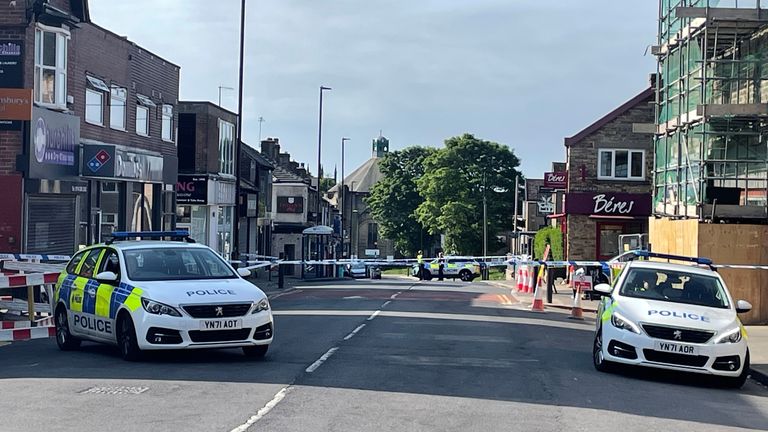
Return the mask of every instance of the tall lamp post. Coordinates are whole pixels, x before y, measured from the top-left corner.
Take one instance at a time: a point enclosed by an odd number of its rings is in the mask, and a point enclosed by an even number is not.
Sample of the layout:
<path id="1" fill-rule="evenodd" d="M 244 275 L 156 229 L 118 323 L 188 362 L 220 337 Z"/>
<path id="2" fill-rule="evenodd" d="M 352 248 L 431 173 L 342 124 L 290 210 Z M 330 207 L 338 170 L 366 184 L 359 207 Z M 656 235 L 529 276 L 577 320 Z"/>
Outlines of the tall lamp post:
<path id="1" fill-rule="evenodd" d="M 342 246 L 342 258 L 344 254 L 345 241 L 344 234 L 345 233 L 344 226 L 344 218 L 345 192 L 344 188 L 345 170 L 345 142 L 350 140 L 350 138 L 343 137 L 341 140 L 341 178 L 340 201 L 341 228 Z"/>
<path id="2" fill-rule="evenodd" d="M 239 233 L 240 211 L 240 169 L 239 164 L 242 145 L 243 105 L 244 57 L 245 24 L 246 8 L 246 0 L 241 0 L 240 25 L 239 66 L 238 108 L 238 113 L 236 138 L 234 160 L 235 192 L 235 204 L 233 222 L 233 255 L 236 259 L 240 259 L 239 250 Z"/>
<path id="3" fill-rule="evenodd" d="M 317 196 L 315 221 L 316 225 L 320 225 L 320 199 L 321 195 L 320 191 L 321 173 L 321 158 L 322 136 L 322 126 L 323 104 L 323 92 L 332 90 L 330 87 L 320 86 L 319 111 L 318 136 L 318 153 L 317 168 L 318 172 L 317 176 L 318 180 L 317 185 Z"/>
<path id="4" fill-rule="evenodd" d="M 235 90 L 234 88 L 226 86 L 218 86 L 218 104 L 221 108 L 222 90 Z"/>

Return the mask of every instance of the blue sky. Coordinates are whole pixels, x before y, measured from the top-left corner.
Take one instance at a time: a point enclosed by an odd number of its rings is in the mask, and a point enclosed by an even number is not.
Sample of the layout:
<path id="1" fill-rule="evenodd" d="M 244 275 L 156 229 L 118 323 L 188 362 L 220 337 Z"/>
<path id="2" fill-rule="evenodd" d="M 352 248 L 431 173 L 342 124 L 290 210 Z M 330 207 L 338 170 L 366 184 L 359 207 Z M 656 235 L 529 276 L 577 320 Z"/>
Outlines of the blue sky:
<path id="1" fill-rule="evenodd" d="M 340 164 L 340 140 L 343 135 L 353 139 L 347 143 L 347 173 L 371 156 L 371 141 L 382 130 L 395 150 L 411 145 L 441 146 L 445 138 L 466 132 L 510 146 L 522 160 L 522 171 L 530 178 L 540 178 L 554 160 L 565 161 L 563 138 L 574 134 L 648 86 L 648 75 L 656 69 L 654 59 L 645 49 L 656 40 L 657 1 L 584 0 L 576 2 L 550 2 L 535 0 L 261 0 L 248 2 L 245 76 L 244 141 L 258 147 L 259 117 L 264 117 L 262 137 L 277 137 L 296 160 L 315 168 L 317 157 L 318 86 L 333 87 L 324 100 L 323 163 L 327 174 Z M 90 0 L 92 20 L 181 66 L 181 99 L 218 101 L 218 86 L 237 87 L 239 6 L 238 0 L 132 0 L 128 2 Z M 238 93 L 224 89 L 221 104 L 236 112 Z"/>

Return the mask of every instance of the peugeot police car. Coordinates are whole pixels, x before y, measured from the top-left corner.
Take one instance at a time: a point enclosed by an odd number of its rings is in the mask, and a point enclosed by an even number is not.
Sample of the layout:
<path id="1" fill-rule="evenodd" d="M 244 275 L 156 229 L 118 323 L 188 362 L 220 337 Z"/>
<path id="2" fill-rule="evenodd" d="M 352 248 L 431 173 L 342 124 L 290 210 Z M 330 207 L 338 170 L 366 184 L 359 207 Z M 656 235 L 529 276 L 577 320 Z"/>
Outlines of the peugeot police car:
<path id="1" fill-rule="evenodd" d="M 111 241 L 83 249 L 72 258 L 60 276 L 54 294 L 54 313 L 57 343 L 61 350 L 77 349 L 83 339 L 117 345 L 123 358 L 136 361 L 144 350 L 241 347 L 247 357 L 264 357 L 273 338 L 273 319 L 268 299 L 264 292 L 244 279 L 250 272 L 244 269 L 236 270 L 209 247 L 194 243 L 185 231 L 165 232 L 115 232 Z"/>
<path id="2" fill-rule="evenodd" d="M 597 285 L 594 289 L 602 294 L 593 346 L 593 364 L 598 371 L 605 371 L 617 363 L 692 372 L 719 376 L 726 385 L 739 388 L 745 382 L 749 369 L 749 354 L 745 330 L 736 314 L 751 311 L 751 304 L 742 300 L 734 301 L 719 274 L 711 268 L 699 267 L 712 264 L 708 259 L 672 256 L 645 252 L 644 256 L 691 262 L 695 265 L 672 264 L 654 261 L 633 261 L 626 264 L 613 287 L 606 284 Z"/>
<path id="3" fill-rule="evenodd" d="M 480 276 L 480 272 L 481 264 L 473 258 L 454 256 L 443 257 L 443 277 L 453 279 L 459 278 L 463 281 L 469 282 Z M 423 274 L 424 279 L 428 280 L 439 277 L 440 263 L 440 259 L 436 258 L 428 263 L 424 263 Z M 412 276 L 418 277 L 418 264 L 411 269 Z"/>

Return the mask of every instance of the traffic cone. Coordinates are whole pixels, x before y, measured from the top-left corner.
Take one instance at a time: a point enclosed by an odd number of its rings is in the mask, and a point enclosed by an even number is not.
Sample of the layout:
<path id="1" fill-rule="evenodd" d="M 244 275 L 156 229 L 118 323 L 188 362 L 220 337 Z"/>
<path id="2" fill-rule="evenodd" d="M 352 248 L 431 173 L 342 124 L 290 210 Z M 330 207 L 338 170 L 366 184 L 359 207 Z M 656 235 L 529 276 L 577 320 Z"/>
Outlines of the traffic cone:
<path id="1" fill-rule="evenodd" d="M 581 290 L 574 288 L 575 291 L 573 305 L 571 310 L 571 314 L 569 319 L 580 320 L 584 320 L 583 316 L 583 312 L 581 298 Z"/>
<path id="2" fill-rule="evenodd" d="M 532 306 L 531 311 L 536 312 L 544 312 L 543 293 L 545 287 L 541 285 L 544 280 L 544 272 L 543 267 L 539 273 L 537 280 L 536 287 L 534 294 L 534 298 Z"/>
<path id="3" fill-rule="evenodd" d="M 529 278 L 528 293 L 533 293 L 535 292 L 537 281 L 538 283 L 537 275 L 535 267 L 531 267 L 531 270 L 529 274 Z"/>
<path id="4" fill-rule="evenodd" d="M 518 266 L 517 270 L 516 271 L 516 287 L 518 292 L 521 292 L 523 288 L 524 281 L 523 280 L 523 270 L 524 266 Z"/>
<path id="5" fill-rule="evenodd" d="M 570 265 L 568 269 L 567 283 L 569 288 L 573 288 L 574 284 L 573 276 L 574 276 L 575 269 L 573 265 Z"/>

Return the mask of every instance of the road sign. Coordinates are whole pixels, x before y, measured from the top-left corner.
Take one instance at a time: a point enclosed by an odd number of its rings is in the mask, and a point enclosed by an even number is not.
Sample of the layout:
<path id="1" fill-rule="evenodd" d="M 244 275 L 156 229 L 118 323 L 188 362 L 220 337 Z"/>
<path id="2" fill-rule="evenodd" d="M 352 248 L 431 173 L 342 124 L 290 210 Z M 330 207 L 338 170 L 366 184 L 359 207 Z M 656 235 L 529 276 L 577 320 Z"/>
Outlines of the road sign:
<path id="1" fill-rule="evenodd" d="M 574 288 L 579 292 L 591 291 L 593 283 L 592 281 L 592 277 L 582 273 L 574 276 Z"/>

